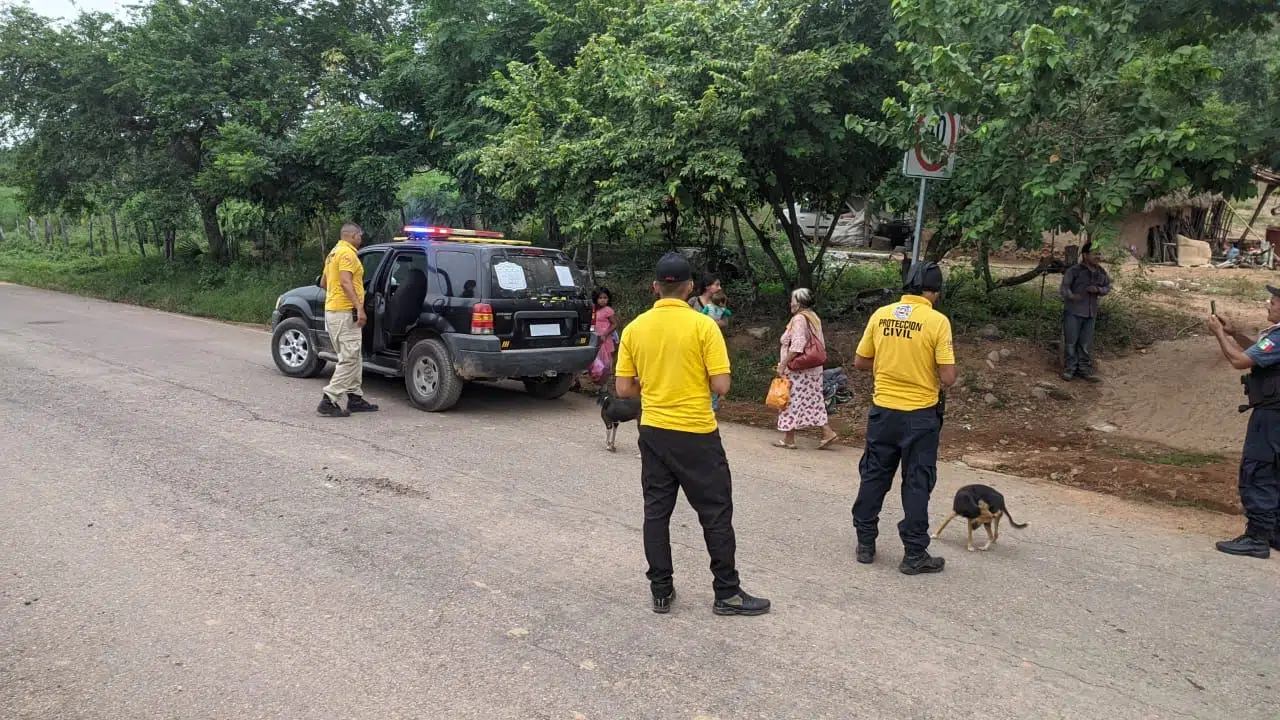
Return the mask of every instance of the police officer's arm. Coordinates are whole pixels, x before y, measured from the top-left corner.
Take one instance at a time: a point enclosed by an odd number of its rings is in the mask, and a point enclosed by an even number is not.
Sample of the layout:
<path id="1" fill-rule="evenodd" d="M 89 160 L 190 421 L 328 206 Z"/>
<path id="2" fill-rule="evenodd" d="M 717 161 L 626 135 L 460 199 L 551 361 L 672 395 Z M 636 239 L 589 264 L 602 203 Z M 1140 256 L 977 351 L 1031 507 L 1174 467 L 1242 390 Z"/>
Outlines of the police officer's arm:
<path id="1" fill-rule="evenodd" d="M 704 363 L 707 370 L 709 385 L 712 392 L 721 396 L 727 395 L 731 388 L 731 366 L 723 333 L 714 325 L 704 325 L 701 335 L 703 356 Z"/>
<path id="2" fill-rule="evenodd" d="M 623 331 L 619 348 L 615 373 L 615 393 L 619 398 L 628 399 L 638 398 L 640 394 L 640 385 L 631 349 L 630 334 L 630 326 Z"/>
<path id="3" fill-rule="evenodd" d="M 1218 340 L 1223 355 L 1234 368 L 1240 370 L 1248 370 L 1254 367 L 1256 363 L 1253 357 L 1250 357 L 1237 341 L 1228 334 L 1221 320 L 1215 316 L 1211 315 L 1208 322 L 1210 329 Z"/>

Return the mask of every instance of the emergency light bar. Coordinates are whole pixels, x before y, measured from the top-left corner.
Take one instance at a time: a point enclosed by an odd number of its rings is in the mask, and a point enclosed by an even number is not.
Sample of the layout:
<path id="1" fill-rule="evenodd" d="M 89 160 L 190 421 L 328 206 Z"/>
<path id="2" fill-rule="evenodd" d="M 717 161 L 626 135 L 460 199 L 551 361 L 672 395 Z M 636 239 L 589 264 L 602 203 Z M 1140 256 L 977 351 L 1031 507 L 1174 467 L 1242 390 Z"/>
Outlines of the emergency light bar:
<path id="1" fill-rule="evenodd" d="M 403 227 L 404 236 L 398 236 L 394 239 L 401 242 L 413 240 L 438 240 L 452 242 L 482 243 L 510 245 L 531 245 L 529 241 L 507 240 L 502 232 L 464 229 L 421 225 L 407 225 Z"/>

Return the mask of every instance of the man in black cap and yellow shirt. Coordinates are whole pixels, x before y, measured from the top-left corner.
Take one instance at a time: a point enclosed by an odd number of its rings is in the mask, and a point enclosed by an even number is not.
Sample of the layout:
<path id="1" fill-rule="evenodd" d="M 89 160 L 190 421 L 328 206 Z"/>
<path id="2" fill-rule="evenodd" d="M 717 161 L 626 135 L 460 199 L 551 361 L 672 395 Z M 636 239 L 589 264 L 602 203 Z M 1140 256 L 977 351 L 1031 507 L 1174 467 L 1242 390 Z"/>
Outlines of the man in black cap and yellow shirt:
<path id="1" fill-rule="evenodd" d="M 759 615 L 770 611 L 770 601 L 749 595 L 741 589 L 735 563 L 736 540 L 732 524 L 731 474 L 712 408 L 711 393 L 726 395 L 730 388 L 730 364 L 723 336 L 715 321 L 686 304 L 692 289 L 692 270 L 686 258 L 670 252 L 658 261 L 653 289 L 660 299 L 626 327 L 622 334 L 615 376 L 618 397 L 641 398 L 642 413 L 639 434 L 645 507 L 643 533 L 654 612 L 668 613 L 675 596 L 669 526 L 680 488 L 698 515 L 711 561 L 715 599 L 712 612 L 721 615 Z"/>
<path id="2" fill-rule="evenodd" d="M 1236 539 L 1218 542 L 1216 546 L 1219 551 L 1232 555 L 1268 558 L 1272 549 L 1280 549 L 1280 288 L 1266 286 L 1269 293 L 1268 316 L 1269 327 L 1263 330 L 1256 341 L 1245 335 L 1229 319 L 1211 315 L 1208 322 L 1224 356 L 1234 368 L 1250 372 L 1242 378 L 1248 403 L 1240 406 L 1241 412 L 1251 411 L 1243 447 L 1239 471 L 1239 493 L 1247 521 L 1245 533 Z"/>
<path id="3" fill-rule="evenodd" d="M 865 451 L 859 466 L 861 484 L 852 511 L 857 538 L 857 562 L 868 564 L 874 561 L 879 515 L 897 469 L 902 468 L 901 490 L 904 516 L 898 527 L 906 553 L 899 570 L 908 575 L 942 572 L 944 559 L 928 555 L 929 499 L 936 482 L 936 460 L 943 414 L 941 388 L 955 384 L 957 375 L 949 320 L 934 308 L 944 287 L 941 269 L 933 262 L 918 262 L 909 270 L 900 302 L 879 308 L 871 317 L 856 351 L 855 368 L 874 371 L 874 396 L 867 423 Z"/>

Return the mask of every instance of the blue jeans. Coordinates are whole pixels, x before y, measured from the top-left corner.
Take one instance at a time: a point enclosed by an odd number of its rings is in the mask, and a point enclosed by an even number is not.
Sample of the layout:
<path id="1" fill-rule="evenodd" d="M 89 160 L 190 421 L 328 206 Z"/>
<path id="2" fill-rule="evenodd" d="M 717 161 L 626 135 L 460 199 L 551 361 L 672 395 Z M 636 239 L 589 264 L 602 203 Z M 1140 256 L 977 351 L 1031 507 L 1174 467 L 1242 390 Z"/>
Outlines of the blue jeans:
<path id="1" fill-rule="evenodd" d="M 1093 341 L 1096 322 L 1096 318 L 1090 317 L 1083 317 L 1066 313 L 1063 321 L 1065 354 L 1064 373 L 1073 375 L 1086 376 L 1091 375 Z"/>

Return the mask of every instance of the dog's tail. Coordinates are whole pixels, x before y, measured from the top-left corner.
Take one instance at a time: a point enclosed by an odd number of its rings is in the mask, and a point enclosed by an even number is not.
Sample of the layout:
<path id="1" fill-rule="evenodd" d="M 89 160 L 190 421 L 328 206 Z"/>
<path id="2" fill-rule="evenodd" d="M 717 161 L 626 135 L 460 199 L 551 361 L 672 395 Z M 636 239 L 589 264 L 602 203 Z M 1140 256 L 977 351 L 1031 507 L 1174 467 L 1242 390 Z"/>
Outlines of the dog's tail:
<path id="1" fill-rule="evenodd" d="M 1005 516 L 1009 519 L 1010 524 L 1014 527 L 1020 529 L 1027 527 L 1029 524 L 1029 522 L 1019 523 L 1013 519 L 1006 505 L 1004 512 Z"/>

